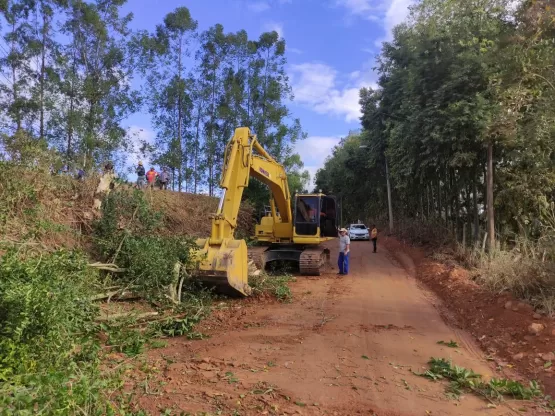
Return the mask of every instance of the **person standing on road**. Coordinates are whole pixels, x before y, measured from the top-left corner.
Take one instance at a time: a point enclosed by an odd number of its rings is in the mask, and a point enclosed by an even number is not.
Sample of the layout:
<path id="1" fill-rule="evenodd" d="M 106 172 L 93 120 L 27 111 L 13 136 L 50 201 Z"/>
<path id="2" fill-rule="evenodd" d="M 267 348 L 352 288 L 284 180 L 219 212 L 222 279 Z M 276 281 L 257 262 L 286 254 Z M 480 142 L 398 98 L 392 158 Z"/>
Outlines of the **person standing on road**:
<path id="1" fill-rule="evenodd" d="M 378 232 L 376 226 L 377 225 L 372 225 L 371 235 L 371 239 L 373 244 L 373 253 L 377 253 L 377 240 Z"/>
<path id="2" fill-rule="evenodd" d="M 167 190 L 167 186 L 169 181 L 169 174 L 166 167 L 163 167 L 162 171 L 159 176 L 160 188 L 162 190 Z"/>
<path id="3" fill-rule="evenodd" d="M 340 237 L 339 238 L 339 257 L 338 259 L 339 275 L 347 275 L 349 270 L 349 260 L 350 244 L 350 240 L 347 231 L 344 227 L 339 230 Z"/>
<path id="4" fill-rule="evenodd" d="M 145 185 L 145 169 L 142 161 L 139 161 L 136 169 L 137 179 L 136 186 L 137 184 L 138 189 L 143 189 Z"/>

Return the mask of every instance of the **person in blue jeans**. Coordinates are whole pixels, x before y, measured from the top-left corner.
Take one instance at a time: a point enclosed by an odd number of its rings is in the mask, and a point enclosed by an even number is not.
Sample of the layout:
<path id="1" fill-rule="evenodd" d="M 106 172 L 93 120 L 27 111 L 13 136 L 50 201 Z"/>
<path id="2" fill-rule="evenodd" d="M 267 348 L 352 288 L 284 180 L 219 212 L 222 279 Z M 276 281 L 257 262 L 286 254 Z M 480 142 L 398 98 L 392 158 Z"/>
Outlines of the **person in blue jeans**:
<path id="1" fill-rule="evenodd" d="M 340 237 L 339 235 L 339 251 L 338 266 L 339 270 L 338 275 L 347 275 L 349 270 L 349 261 L 350 243 L 350 239 L 347 230 L 343 228 L 339 230 Z"/>

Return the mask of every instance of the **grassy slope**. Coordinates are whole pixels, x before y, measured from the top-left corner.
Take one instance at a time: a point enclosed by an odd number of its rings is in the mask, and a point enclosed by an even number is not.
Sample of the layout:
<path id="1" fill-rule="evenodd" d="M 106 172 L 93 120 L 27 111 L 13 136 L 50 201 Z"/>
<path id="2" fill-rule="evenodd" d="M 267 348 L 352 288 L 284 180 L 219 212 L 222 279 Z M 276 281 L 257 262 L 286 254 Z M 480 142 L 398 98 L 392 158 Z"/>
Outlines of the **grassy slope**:
<path id="1" fill-rule="evenodd" d="M 98 178 L 92 178 L 80 183 L 68 176 L 52 176 L 46 172 L 38 170 L 34 171 L 10 166 L 4 176 L 9 180 L 0 182 L 0 200 L 4 202 L 0 208 L 0 228 L 1 240 L 14 243 L 26 241 L 43 249 L 70 248 L 83 248 L 86 252 L 90 244 L 89 236 L 95 213 L 92 208 L 94 191 L 98 182 Z M 211 228 L 209 215 L 217 209 L 218 199 L 208 196 L 166 191 L 148 191 L 147 198 L 154 208 L 161 210 L 164 214 L 162 234 L 182 236 L 189 235 L 197 237 L 208 236 Z M 252 235 L 252 209 L 246 206 L 240 210 L 238 236 Z"/>

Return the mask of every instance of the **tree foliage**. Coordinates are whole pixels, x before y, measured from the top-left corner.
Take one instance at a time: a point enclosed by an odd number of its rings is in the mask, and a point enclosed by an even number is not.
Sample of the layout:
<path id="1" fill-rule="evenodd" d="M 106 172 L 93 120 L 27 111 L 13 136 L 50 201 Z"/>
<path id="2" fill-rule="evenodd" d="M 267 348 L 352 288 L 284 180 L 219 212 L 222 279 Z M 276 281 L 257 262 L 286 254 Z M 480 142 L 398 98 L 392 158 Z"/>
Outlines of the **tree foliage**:
<path id="1" fill-rule="evenodd" d="M 237 126 L 249 126 L 273 156 L 287 167 L 292 177 L 292 193 L 306 185 L 308 173 L 293 150 L 294 143 L 305 138 L 299 120 L 293 119 L 287 107 L 292 95 L 286 71 L 285 42 L 275 31 L 263 33 L 256 39 L 251 39 L 245 30 L 227 33 L 220 23 L 202 32 L 198 32 L 198 24 L 187 7 L 179 7 L 167 14 L 153 31 L 129 29 L 134 15 L 123 13 L 127 0 L 10 0 L 1 9 L 4 44 L 0 50 L 0 114 L 5 143 L 17 144 L 19 136 L 40 139 L 63 154 L 67 165 L 94 169 L 106 161 L 120 159 L 129 166 L 138 160 L 129 153 L 137 151 L 154 165 L 169 167 L 173 175 L 173 189 L 215 195 L 219 182 L 225 146 Z M 125 128 L 127 117 L 140 110 L 148 112 L 156 136 L 153 143 Z M 266 188 L 255 186 L 246 196 L 254 200 L 267 199 Z"/>
<path id="2" fill-rule="evenodd" d="M 387 216 L 387 195 L 385 191 L 385 164 L 387 160 L 393 187 L 393 207 L 401 217 L 443 224 L 461 238 L 464 226 L 477 240 L 486 223 L 486 198 L 487 148 L 491 144 L 492 155 L 496 220 L 496 234 L 504 236 L 542 220 L 542 212 L 555 197 L 554 71 L 552 67 L 555 57 L 553 45 L 554 13 L 545 1 L 524 1 L 516 11 L 512 9 L 512 3 L 503 0 L 455 1 L 423 0 L 413 7 L 407 23 L 395 27 L 393 41 L 385 43 L 377 61 L 378 89 L 363 88 L 360 93 L 362 132 L 359 137 L 345 139 L 317 175 L 316 186 L 334 192 L 343 191 L 348 197 L 345 202 L 345 211 L 352 215 L 380 219 Z M 360 205 L 359 192 L 364 193 L 371 202 Z"/>

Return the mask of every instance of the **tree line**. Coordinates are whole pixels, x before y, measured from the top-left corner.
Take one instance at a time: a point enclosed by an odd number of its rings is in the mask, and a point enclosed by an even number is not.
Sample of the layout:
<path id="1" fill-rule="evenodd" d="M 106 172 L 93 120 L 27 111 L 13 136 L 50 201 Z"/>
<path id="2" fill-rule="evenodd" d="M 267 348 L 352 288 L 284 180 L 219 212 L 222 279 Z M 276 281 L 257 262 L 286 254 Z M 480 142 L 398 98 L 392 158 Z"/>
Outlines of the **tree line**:
<path id="1" fill-rule="evenodd" d="M 487 233 L 489 246 L 494 247 L 496 235 L 505 241 L 514 233 L 542 234 L 546 216 L 552 216 L 555 194 L 555 11 L 546 0 L 526 0 L 518 4 L 504 0 L 422 0 L 412 8 L 407 22 L 396 27 L 392 41 L 384 43 L 377 61 L 378 89 L 364 88 L 360 93 L 362 132 L 345 137 L 316 176 L 317 188 L 343 194 L 345 210 L 353 217 L 393 220 L 392 215 L 418 221 L 431 221 L 446 227 L 461 240 L 464 235 L 479 241 Z M 390 183 L 392 214 L 388 214 L 388 179 Z"/>
<path id="2" fill-rule="evenodd" d="M 1 0 L 3 41 L 0 45 L 0 128 L 4 153 L 14 159 L 23 157 L 25 147 L 39 145 L 57 150 L 66 164 L 90 169 L 108 160 L 125 161 L 137 142 L 124 127 L 127 117 L 139 111 L 147 112 L 156 133 L 155 143 L 140 142 L 140 152 L 155 164 L 169 167 L 174 172 L 174 189 L 192 192 L 206 191 L 212 196 L 218 184 L 226 143 L 237 126 L 249 126 L 272 155 L 285 165 L 290 173 L 292 190 L 300 189 L 308 183 L 308 176 L 298 155 L 293 152 L 293 143 L 305 137 L 299 120 L 291 117 L 286 103 L 293 98 L 286 72 L 285 41 L 275 32 L 262 33 L 257 39 L 250 39 L 245 29 L 231 34 L 219 23 L 202 32 L 187 7 L 180 7 L 167 14 L 152 32 L 129 29 L 134 15 L 123 13 L 127 0 Z M 250 194 L 262 191 L 256 185 Z"/>

